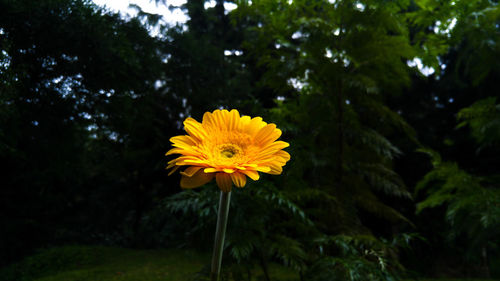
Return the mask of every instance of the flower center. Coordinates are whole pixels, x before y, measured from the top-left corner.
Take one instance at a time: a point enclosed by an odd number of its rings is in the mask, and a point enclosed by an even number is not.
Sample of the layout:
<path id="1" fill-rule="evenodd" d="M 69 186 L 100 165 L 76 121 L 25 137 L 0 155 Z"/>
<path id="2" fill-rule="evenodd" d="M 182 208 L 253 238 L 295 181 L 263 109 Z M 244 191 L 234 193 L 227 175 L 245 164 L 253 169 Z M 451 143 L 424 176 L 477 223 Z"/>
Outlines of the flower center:
<path id="1" fill-rule="evenodd" d="M 231 150 L 225 150 L 221 152 L 222 156 L 226 158 L 232 158 L 236 152 Z"/>
<path id="2" fill-rule="evenodd" d="M 240 154 L 241 150 L 240 148 L 234 145 L 222 145 L 220 148 L 220 156 L 223 158 L 232 158 Z"/>

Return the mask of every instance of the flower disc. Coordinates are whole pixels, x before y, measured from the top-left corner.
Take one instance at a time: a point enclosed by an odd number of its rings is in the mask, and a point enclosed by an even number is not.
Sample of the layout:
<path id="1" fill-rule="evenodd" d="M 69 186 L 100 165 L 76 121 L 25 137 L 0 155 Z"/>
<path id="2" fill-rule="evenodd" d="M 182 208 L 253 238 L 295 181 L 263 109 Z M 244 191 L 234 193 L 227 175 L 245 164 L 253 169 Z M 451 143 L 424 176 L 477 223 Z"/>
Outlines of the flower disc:
<path id="1" fill-rule="evenodd" d="M 224 110 L 216 110 L 211 113 L 206 111 L 201 124 L 192 118 L 187 118 L 184 122 L 184 128 L 188 135 L 175 136 L 170 139 L 174 148 L 168 151 L 165 155 L 178 154 L 182 155 L 168 162 L 167 169 L 173 168 L 169 175 L 182 166 L 188 166 L 182 173 L 181 188 L 193 188 L 201 186 L 210 181 L 215 177 L 217 184 L 221 190 L 226 192 L 230 191 L 233 183 L 238 187 L 244 187 L 246 183 L 246 175 L 253 180 L 259 180 L 259 172 L 278 175 L 282 173 L 282 168 L 290 158 L 289 154 L 281 149 L 288 147 L 288 143 L 276 140 L 281 136 L 281 130 L 277 129 L 275 124 L 268 124 L 259 117 L 240 116 L 239 112 L 234 109 L 230 111 Z"/>

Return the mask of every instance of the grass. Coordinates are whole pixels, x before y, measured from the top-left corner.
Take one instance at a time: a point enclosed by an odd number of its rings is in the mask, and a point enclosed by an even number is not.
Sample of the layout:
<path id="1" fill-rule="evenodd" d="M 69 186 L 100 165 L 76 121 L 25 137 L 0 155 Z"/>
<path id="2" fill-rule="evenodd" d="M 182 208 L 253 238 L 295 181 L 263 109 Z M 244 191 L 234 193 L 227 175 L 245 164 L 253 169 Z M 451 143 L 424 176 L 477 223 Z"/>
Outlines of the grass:
<path id="1" fill-rule="evenodd" d="M 158 280 L 167 281 L 184 281 L 189 280 L 198 272 L 207 266 L 210 261 L 210 255 L 189 250 L 170 249 L 158 250 L 141 250 L 106 247 L 71 246 L 43 250 L 19 263 L 0 270 L 0 281 L 94 281 L 112 281 L 116 280 L 125 281 L 154 281 Z M 273 280 L 283 280 L 298 281 L 297 274 L 289 269 L 276 265 L 271 265 L 270 269 Z M 257 270 L 252 274 L 255 278 L 263 274 Z"/>
<path id="2" fill-rule="evenodd" d="M 467 279 L 469 278 L 463 279 L 445 278 L 433 279 L 429 279 L 424 278 L 420 279 L 409 279 L 404 281 L 496 281 L 493 279 Z"/>
<path id="3" fill-rule="evenodd" d="M 116 280 L 123 281 L 191 281 L 196 273 L 208 268 L 211 255 L 190 250 L 171 249 L 153 250 L 141 250 L 110 247 L 86 246 L 67 246 L 45 249 L 19 263 L 0 269 L 0 281 L 112 281 Z M 296 273 L 289 269 L 272 263 L 269 269 L 272 281 L 298 281 L 299 279 Z M 404 281 L 494 281 L 482 279 L 408 279 Z M 251 273 L 254 281 L 263 280 L 261 269 L 256 269 Z"/>

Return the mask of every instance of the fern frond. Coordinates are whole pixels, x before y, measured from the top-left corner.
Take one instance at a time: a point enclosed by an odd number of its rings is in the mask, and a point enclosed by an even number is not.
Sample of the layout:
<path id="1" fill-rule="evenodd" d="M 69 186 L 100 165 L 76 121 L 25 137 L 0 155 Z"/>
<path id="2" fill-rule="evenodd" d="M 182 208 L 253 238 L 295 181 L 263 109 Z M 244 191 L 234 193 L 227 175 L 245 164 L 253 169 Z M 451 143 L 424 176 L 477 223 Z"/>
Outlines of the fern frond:
<path id="1" fill-rule="evenodd" d="M 403 221 L 413 226 L 413 224 L 404 216 L 400 212 L 379 201 L 379 200 L 373 193 L 366 189 L 358 189 L 354 196 L 355 204 L 359 207 L 372 214 L 378 217 L 394 222 Z"/>
<path id="2" fill-rule="evenodd" d="M 380 164 L 364 164 L 360 165 L 359 172 L 365 179 L 369 184 L 369 185 L 377 190 L 381 190 L 386 194 L 391 196 L 407 198 L 410 199 L 412 195 L 406 190 L 406 186 L 401 178 L 397 173 L 383 165 L 379 163 Z"/>
<path id="3" fill-rule="evenodd" d="M 295 240 L 290 238 L 283 235 L 274 235 L 272 238 L 273 242 L 271 245 L 271 251 L 284 265 L 292 268 L 298 271 L 305 269 L 305 264 L 306 254 L 301 243 Z"/>
<path id="4" fill-rule="evenodd" d="M 307 217 L 306 213 L 289 198 L 283 192 L 279 191 L 271 185 L 269 185 L 264 188 L 261 188 L 256 191 L 256 195 L 269 203 L 274 205 L 280 208 L 286 212 L 291 214 L 296 217 L 297 217 L 303 222 L 309 225 L 313 225 L 313 222 Z"/>
<path id="5" fill-rule="evenodd" d="M 422 147 L 418 149 L 415 151 L 420 152 L 429 155 L 431 159 L 431 162 L 435 168 L 437 166 L 442 162 L 441 156 L 435 151 L 429 148 Z"/>
<path id="6" fill-rule="evenodd" d="M 486 243 L 500 234 L 500 189 L 496 186 L 484 187 L 482 178 L 472 175 L 459 168 L 456 163 L 451 163 L 445 162 L 436 165 L 434 169 L 427 174 L 417 186 L 418 190 L 427 190 L 427 196 L 424 200 L 417 204 L 417 214 L 426 209 L 442 205 L 446 206 L 445 219 L 451 227 L 447 238 L 452 240 L 464 234 L 469 238 L 467 254 L 474 253 Z"/>
<path id="7" fill-rule="evenodd" d="M 236 237 L 232 236 L 228 237 L 225 247 L 230 249 L 230 253 L 233 258 L 239 263 L 249 259 L 250 255 L 251 255 L 255 248 L 259 243 L 257 236 L 253 235 L 246 235 L 244 236 L 238 236 Z"/>
<path id="8" fill-rule="evenodd" d="M 309 273 L 312 274 L 308 280 L 331 280 L 332 276 L 336 276 L 340 280 L 396 280 L 397 277 L 396 272 L 402 268 L 392 253 L 396 251 L 394 245 L 388 242 L 381 241 L 370 235 L 356 235 L 352 236 L 346 235 L 338 235 L 334 236 L 326 236 L 317 240 L 322 246 L 333 246 L 340 252 L 334 256 L 326 256 L 319 259 L 311 266 Z"/>
<path id="9" fill-rule="evenodd" d="M 463 109 L 457 114 L 457 119 L 463 121 L 456 127 L 460 128 L 468 125 L 470 127 L 472 135 L 481 146 L 480 148 L 497 144 L 500 140 L 500 104 L 496 104 L 496 97 L 490 97 L 476 102 L 469 107 Z"/>
<path id="10" fill-rule="evenodd" d="M 456 163 L 449 163 L 445 162 L 440 164 L 427 174 L 424 177 L 416 186 L 416 193 L 424 189 L 428 188 L 428 197 L 423 201 L 417 204 L 417 213 L 418 213 L 427 208 L 432 208 L 449 202 L 456 199 L 456 194 L 463 192 L 466 190 L 478 190 L 481 188 L 478 179 L 461 170 Z"/>
<path id="11" fill-rule="evenodd" d="M 217 202 L 217 192 L 215 192 L 215 189 L 205 188 L 199 191 L 188 190 L 173 195 L 164 200 L 162 206 L 168 210 L 173 213 L 192 214 L 196 214 L 202 218 L 213 217 L 217 214 L 217 211 L 215 202 Z"/>
<path id="12" fill-rule="evenodd" d="M 360 142 L 368 148 L 383 157 L 387 157 L 388 159 L 392 159 L 396 156 L 401 154 L 401 151 L 395 146 L 386 138 L 376 131 L 372 129 L 368 128 L 364 128 L 356 129 L 352 128 L 350 129 L 346 129 L 346 134 L 349 138 Z"/>
<path id="13" fill-rule="evenodd" d="M 410 126 L 402 116 L 382 103 L 376 100 L 371 98 L 367 98 L 363 95 L 358 101 L 363 105 L 363 107 L 370 111 L 370 116 L 377 116 L 382 122 L 388 126 L 392 126 L 402 132 L 414 143 L 419 144 L 419 142 L 416 137 L 416 133 L 414 129 Z"/>

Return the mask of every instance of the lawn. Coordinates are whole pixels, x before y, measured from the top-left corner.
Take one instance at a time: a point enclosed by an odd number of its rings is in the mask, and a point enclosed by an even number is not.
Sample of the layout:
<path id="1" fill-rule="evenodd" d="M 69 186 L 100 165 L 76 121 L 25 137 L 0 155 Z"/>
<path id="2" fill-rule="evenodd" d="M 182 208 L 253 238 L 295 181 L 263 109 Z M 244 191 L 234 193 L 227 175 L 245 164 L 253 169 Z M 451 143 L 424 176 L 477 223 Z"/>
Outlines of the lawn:
<path id="1" fill-rule="evenodd" d="M 192 250 L 172 249 L 148 250 L 127 249 L 112 247 L 88 246 L 67 246 L 44 249 L 20 262 L 0 270 L 0 281 L 112 281 L 116 280 L 125 281 L 192 281 L 197 272 L 208 269 L 210 255 L 206 253 L 200 253 Z M 299 281 L 298 274 L 284 267 L 271 263 L 270 270 L 271 281 Z M 418 280 L 410 279 L 404 281 L 491 281 L 493 280 L 470 279 L 427 279 L 423 278 Z M 256 268 L 252 274 L 255 281 L 264 280 L 261 270 Z"/>
<path id="2" fill-rule="evenodd" d="M 434 279 L 429 279 L 424 278 L 420 279 L 413 279 L 403 280 L 406 281 L 495 281 L 494 279 L 472 279 L 468 278 L 464 279 L 444 278 Z M 495 280 L 497 281 L 499 280 Z"/>
<path id="3" fill-rule="evenodd" d="M 208 266 L 210 261 L 210 256 L 204 253 L 200 253 L 190 250 L 173 249 L 153 250 L 142 250 L 105 247 L 73 246 L 67 246 L 43 250 L 19 263 L 0 270 L 0 281 L 7 281 L 88 281 L 112 281 L 116 280 L 125 281 L 154 281 L 158 280 L 167 281 L 181 281 L 191 280 L 195 274 Z M 289 269 L 276 265 L 271 265 L 270 272 L 272 280 L 291 281 L 298 281 L 297 274 Z M 252 273 L 257 281 L 262 274 L 258 269 Z"/>

